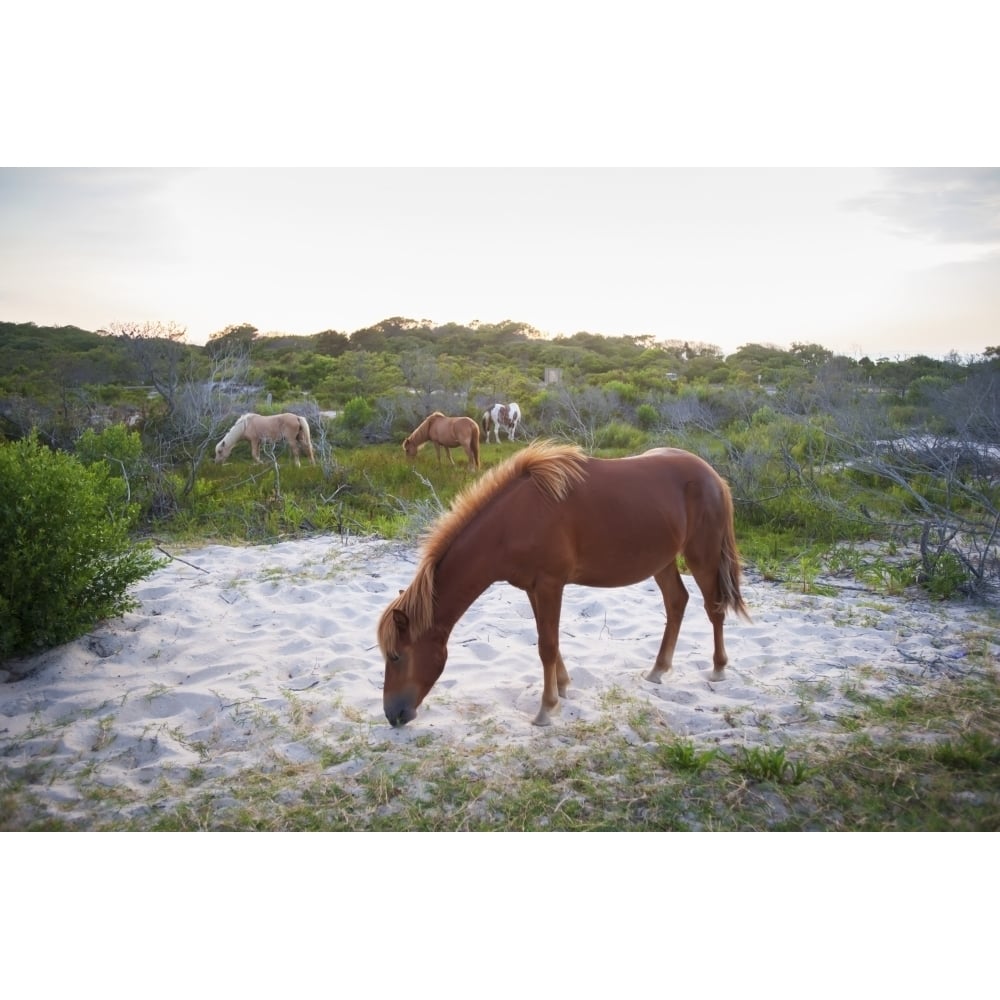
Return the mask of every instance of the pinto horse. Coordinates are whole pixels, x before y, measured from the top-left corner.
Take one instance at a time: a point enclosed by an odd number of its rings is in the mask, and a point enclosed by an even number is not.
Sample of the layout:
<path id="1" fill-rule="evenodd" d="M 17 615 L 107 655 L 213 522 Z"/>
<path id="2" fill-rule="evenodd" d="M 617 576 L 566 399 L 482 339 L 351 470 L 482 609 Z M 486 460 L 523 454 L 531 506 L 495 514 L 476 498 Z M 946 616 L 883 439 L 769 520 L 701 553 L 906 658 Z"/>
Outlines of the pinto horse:
<path id="1" fill-rule="evenodd" d="M 262 442 L 277 443 L 284 440 L 292 451 L 295 465 L 300 466 L 300 449 L 304 449 L 313 465 L 315 461 L 308 421 L 302 416 L 287 412 L 265 417 L 255 413 L 244 413 L 215 447 L 215 462 L 224 462 L 237 444 L 244 439 L 249 440 L 253 461 L 260 462 L 260 446 Z"/>
<path id="2" fill-rule="evenodd" d="M 494 433 L 496 441 L 499 445 L 499 429 L 505 430 L 509 440 L 513 440 L 521 417 L 520 409 L 516 401 L 508 404 L 496 403 L 483 414 L 482 421 L 483 428 L 486 434 L 486 442 L 489 442 L 490 432 Z"/>
<path id="3" fill-rule="evenodd" d="M 449 634 L 467 609 L 494 582 L 505 581 L 527 593 L 536 623 L 543 678 L 541 704 L 533 724 L 547 726 L 570 682 L 559 648 L 559 622 L 564 586 L 621 587 L 653 577 L 662 593 L 667 618 L 662 640 L 647 680 L 659 684 L 670 669 L 689 594 L 676 564 L 681 555 L 700 589 L 714 635 L 713 680 L 722 680 L 728 659 L 722 636 L 727 609 L 749 619 L 741 594 L 739 556 L 734 534 L 732 498 L 727 483 L 701 458 L 679 449 L 660 448 L 620 460 L 589 457 L 577 446 L 536 442 L 495 468 L 460 494 L 430 532 L 413 581 L 385 609 L 376 632 L 385 663 L 383 706 L 387 718 L 394 728 L 414 719 L 419 706 L 445 668 Z"/>
<path id="4" fill-rule="evenodd" d="M 449 417 L 437 411 L 426 418 L 403 442 L 403 449 L 409 458 L 415 458 L 420 447 L 429 441 L 433 442 L 440 465 L 440 449 L 444 448 L 452 464 L 454 464 L 450 449 L 461 446 L 468 458 L 470 469 L 479 469 L 480 449 L 479 427 L 475 420 L 465 416 Z"/>

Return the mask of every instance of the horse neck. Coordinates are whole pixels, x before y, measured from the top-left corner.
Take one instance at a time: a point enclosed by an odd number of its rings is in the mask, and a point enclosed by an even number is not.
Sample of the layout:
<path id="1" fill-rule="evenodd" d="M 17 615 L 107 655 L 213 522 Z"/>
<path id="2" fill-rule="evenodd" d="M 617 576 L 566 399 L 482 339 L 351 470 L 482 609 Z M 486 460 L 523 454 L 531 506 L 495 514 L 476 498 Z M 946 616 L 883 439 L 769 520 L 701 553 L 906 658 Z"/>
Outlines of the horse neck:
<path id="1" fill-rule="evenodd" d="M 228 432 L 223 439 L 223 445 L 227 447 L 232 447 L 236 442 L 240 440 L 244 433 L 246 428 L 247 420 L 245 417 L 241 417 Z"/>
<path id="2" fill-rule="evenodd" d="M 457 535 L 435 568 L 434 583 L 434 623 L 449 634 L 457 622 L 480 595 L 492 584 L 504 578 L 502 563 L 497 557 L 499 539 L 491 537 L 491 531 L 484 532 L 479 525 L 474 533 L 468 527 Z"/>

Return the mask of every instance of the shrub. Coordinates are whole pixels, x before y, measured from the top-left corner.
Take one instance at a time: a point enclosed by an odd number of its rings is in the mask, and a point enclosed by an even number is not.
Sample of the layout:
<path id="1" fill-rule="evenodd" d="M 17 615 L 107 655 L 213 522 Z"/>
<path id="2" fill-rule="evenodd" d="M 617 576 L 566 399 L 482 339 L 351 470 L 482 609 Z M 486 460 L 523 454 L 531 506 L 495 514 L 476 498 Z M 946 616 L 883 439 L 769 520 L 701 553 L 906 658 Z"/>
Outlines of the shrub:
<path id="1" fill-rule="evenodd" d="M 354 397 L 345 405 L 340 418 L 342 425 L 349 430 L 358 431 L 364 428 L 373 418 L 375 414 L 375 410 L 371 403 L 363 397 Z"/>
<path id="2" fill-rule="evenodd" d="M 639 429 L 620 421 L 612 421 L 601 428 L 597 431 L 595 443 L 598 448 L 612 450 L 637 450 L 641 448 L 645 439 L 643 434 Z"/>
<path id="3" fill-rule="evenodd" d="M 0 660 L 36 652 L 77 638 L 102 619 L 120 614 L 136 605 L 128 595 L 128 587 L 163 564 L 145 544 L 133 544 L 128 534 L 136 519 L 136 506 L 126 503 L 122 479 L 114 477 L 103 461 L 88 467 L 71 455 L 46 449 L 33 436 L 14 443 L 0 444 Z"/>
<path id="4" fill-rule="evenodd" d="M 655 407 L 648 403 L 644 403 L 639 405 L 636 411 L 636 419 L 640 429 L 647 432 L 651 431 L 658 425 L 660 417 L 658 412 Z"/>

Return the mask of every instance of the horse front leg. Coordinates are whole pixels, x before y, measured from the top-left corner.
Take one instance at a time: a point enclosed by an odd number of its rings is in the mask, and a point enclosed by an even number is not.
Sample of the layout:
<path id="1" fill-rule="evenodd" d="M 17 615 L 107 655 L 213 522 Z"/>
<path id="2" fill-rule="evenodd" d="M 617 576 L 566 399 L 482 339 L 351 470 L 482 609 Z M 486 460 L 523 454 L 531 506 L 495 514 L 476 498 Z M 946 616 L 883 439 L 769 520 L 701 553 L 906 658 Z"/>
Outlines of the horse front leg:
<path id="1" fill-rule="evenodd" d="M 544 726 L 551 725 L 550 713 L 557 713 L 560 708 L 560 696 L 565 697 L 570 680 L 559 649 L 559 625 L 563 588 L 561 584 L 547 584 L 528 591 L 529 600 L 534 614 L 538 636 L 538 651 L 543 671 L 543 688 L 540 708 L 533 721 L 533 725 Z"/>
<path id="2" fill-rule="evenodd" d="M 646 679 L 654 683 L 662 683 L 662 677 L 672 669 L 672 660 L 689 595 L 675 563 L 671 563 L 669 567 L 654 576 L 663 598 L 667 621 L 659 650 L 652 670 L 646 675 Z"/>

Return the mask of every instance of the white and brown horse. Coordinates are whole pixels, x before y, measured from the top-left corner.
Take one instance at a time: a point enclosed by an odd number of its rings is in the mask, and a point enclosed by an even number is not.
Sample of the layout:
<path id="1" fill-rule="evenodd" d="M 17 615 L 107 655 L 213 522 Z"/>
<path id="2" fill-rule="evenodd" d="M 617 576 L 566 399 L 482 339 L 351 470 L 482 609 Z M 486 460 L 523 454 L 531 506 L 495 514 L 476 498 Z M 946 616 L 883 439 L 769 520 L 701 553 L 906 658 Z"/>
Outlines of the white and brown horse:
<path id="1" fill-rule="evenodd" d="M 215 462 L 224 462 L 238 443 L 245 438 L 250 444 L 253 461 L 260 462 L 260 446 L 262 442 L 276 444 L 282 441 L 287 443 L 292 452 L 296 466 L 300 466 L 300 450 L 304 450 L 313 465 L 315 461 L 308 421 L 302 416 L 287 412 L 269 416 L 264 416 L 254 413 L 243 414 L 217 445 L 215 449 Z"/>
<path id="2" fill-rule="evenodd" d="M 514 440 L 521 415 L 520 408 L 516 402 L 506 404 L 496 403 L 483 414 L 482 421 L 484 432 L 488 443 L 491 431 L 495 436 L 496 443 L 499 443 L 499 432 L 502 428 L 506 433 L 509 440 Z"/>

